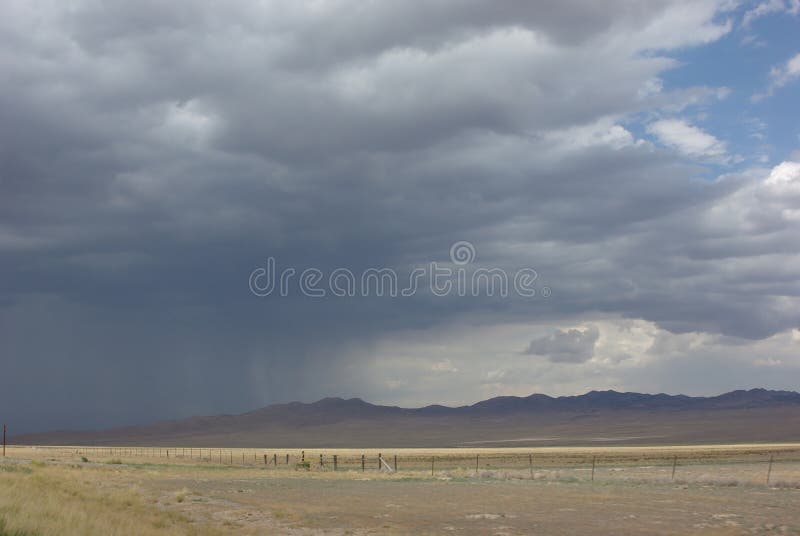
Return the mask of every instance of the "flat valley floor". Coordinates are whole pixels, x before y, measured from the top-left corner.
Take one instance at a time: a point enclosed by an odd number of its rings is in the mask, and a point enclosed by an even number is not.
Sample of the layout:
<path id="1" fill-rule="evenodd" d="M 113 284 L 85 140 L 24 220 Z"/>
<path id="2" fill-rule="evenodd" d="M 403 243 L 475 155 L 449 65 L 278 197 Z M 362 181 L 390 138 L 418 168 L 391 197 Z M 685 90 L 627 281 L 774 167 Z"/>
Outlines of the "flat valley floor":
<path id="1" fill-rule="evenodd" d="M 747 446 L 512 450 L 382 450 L 390 468 L 397 454 L 399 472 L 377 471 L 376 451 L 364 450 L 371 467 L 360 470 L 360 451 L 328 450 L 319 465 L 319 452 L 281 451 L 268 455 L 262 450 L 209 451 L 207 459 L 189 458 L 182 449 L 173 449 L 170 458 L 142 456 L 140 451 L 69 448 L 11 448 L 0 464 L 0 535 L 96 534 L 464 534 L 509 535 L 540 534 L 800 534 L 800 445 Z M 330 467 L 333 453 L 343 462 L 336 472 Z M 479 468 L 466 466 L 473 455 Z M 431 474 L 428 459 L 438 460 Z M 315 463 L 299 464 L 300 456 Z"/>

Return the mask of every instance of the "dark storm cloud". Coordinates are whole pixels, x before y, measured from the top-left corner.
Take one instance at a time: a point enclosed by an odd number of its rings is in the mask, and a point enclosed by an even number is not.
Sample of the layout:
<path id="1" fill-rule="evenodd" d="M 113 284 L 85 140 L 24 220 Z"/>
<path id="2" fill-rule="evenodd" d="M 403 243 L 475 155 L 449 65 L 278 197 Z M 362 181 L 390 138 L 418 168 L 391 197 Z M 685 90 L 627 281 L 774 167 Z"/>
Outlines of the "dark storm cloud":
<path id="1" fill-rule="evenodd" d="M 780 215 L 795 199 L 764 182 L 770 169 L 710 180 L 698 177 L 709 173 L 635 139 L 618 118 L 696 101 L 707 89 L 652 90 L 654 79 L 673 65 L 668 50 L 715 40 L 729 28 L 715 3 L 650 2 L 631 7 L 627 1 L 590 7 L 584 2 L 433 2 L 423 10 L 406 3 L 196 2 L 84 2 L 66 8 L 59 2 L 11 2 L 0 25 L 0 294 L 0 338 L 5 361 L 0 393 L 21 415 L 17 428 L 107 423 L 189 413 L 243 410 L 270 401 L 376 391 L 353 383 L 359 360 L 391 333 L 452 323 L 491 311 L 494 321 L 556 321 L 594 312 L 648 320 L 674 332 L 703 331 L 758 339 L 798 325 L 795 220 Z M 477 265 L 509 269 L 532 266 L 555 292 L 549 300 L 439 299 L 426 294 L 403 300 L 253 297 L 246 286 L 249 273 L 273 255 L 282 266 L 361 269 L 386 266 L 407 272 L 415 265 L 448 260 L 449 246 L 460 239 L 477 245 Z M 39 398 L 33 384 L 50 396 Z"/>

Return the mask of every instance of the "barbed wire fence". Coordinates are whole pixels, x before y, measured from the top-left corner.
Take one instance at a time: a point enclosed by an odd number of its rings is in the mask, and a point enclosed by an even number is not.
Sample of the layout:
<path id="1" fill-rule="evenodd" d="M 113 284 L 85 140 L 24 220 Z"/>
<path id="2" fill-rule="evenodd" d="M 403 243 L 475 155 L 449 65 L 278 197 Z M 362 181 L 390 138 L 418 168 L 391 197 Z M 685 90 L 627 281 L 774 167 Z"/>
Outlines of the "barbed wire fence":
<path id="1" fill-rule="evenodd" d="M 586 481 L 597 482 L 648 480 L 724 485 L 762 484 L 772 486 L 800 487 L 800 447 L 744 451 L 736 450 L 704 450 L 700 445 L 697 450 L 617 452 L 599 449 L 595 452 L 556 451 L 470 452 L 372 452 L 359 454 L 350 449 L 344 451 L 224 448 L 193 447 L 41 446 L 8 445 L 8 457 L 34 452 L 38 458 L 98 463 L 148 463 L 195 464 L 249 468 L 273 471 L 306 471 L 384 473 L 422 477 L 523 479 L 574 482 Z"/>

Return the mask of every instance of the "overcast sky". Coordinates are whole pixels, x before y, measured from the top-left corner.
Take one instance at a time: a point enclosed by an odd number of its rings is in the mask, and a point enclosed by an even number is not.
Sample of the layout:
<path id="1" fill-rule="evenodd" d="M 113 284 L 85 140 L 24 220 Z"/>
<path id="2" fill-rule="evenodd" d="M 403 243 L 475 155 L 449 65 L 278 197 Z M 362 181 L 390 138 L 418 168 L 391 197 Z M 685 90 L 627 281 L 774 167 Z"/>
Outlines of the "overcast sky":
<path id="1" fill-rule="evenodd" d="M 15 431 L 118 425 L 189 415 L 244 411 L 275 402 L 342 396 L 408 406 L 469 403 L 496 395 L 577 394 L 596 388 L 699 395 L 753 387 L 798 389 L 800 380 L 800 1 L 446 1 L 414 2 L 312 1 L 3 1 L 0 32 L 0 413 Z M 272 257 L 279 268 L 362 271 L 382 267 L 406 274 L 433 261 L 449 268 L 535 270 L 535 296 L 437 295 L 424 287 L 411 296 L 307 296 L 293 287 L 284 295 L 251 293 L 251 275 Z M 469 263 L 451 257 L 449 249 L 460 240 L 470 243 Z"/>

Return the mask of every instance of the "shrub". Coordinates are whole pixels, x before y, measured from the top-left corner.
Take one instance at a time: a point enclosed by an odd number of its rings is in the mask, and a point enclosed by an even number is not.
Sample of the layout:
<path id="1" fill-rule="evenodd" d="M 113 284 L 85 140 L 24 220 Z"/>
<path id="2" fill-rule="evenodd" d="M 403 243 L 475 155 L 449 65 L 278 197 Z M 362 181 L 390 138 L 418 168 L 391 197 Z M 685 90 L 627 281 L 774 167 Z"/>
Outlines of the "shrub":
<path id="1" fill-rule="evenodd" d="M 185 487 L 175 493 L 175 498 L 176 502 L 181 503 L 183 503 L 188 495 L 190 494 L 190 491 Z"/>

